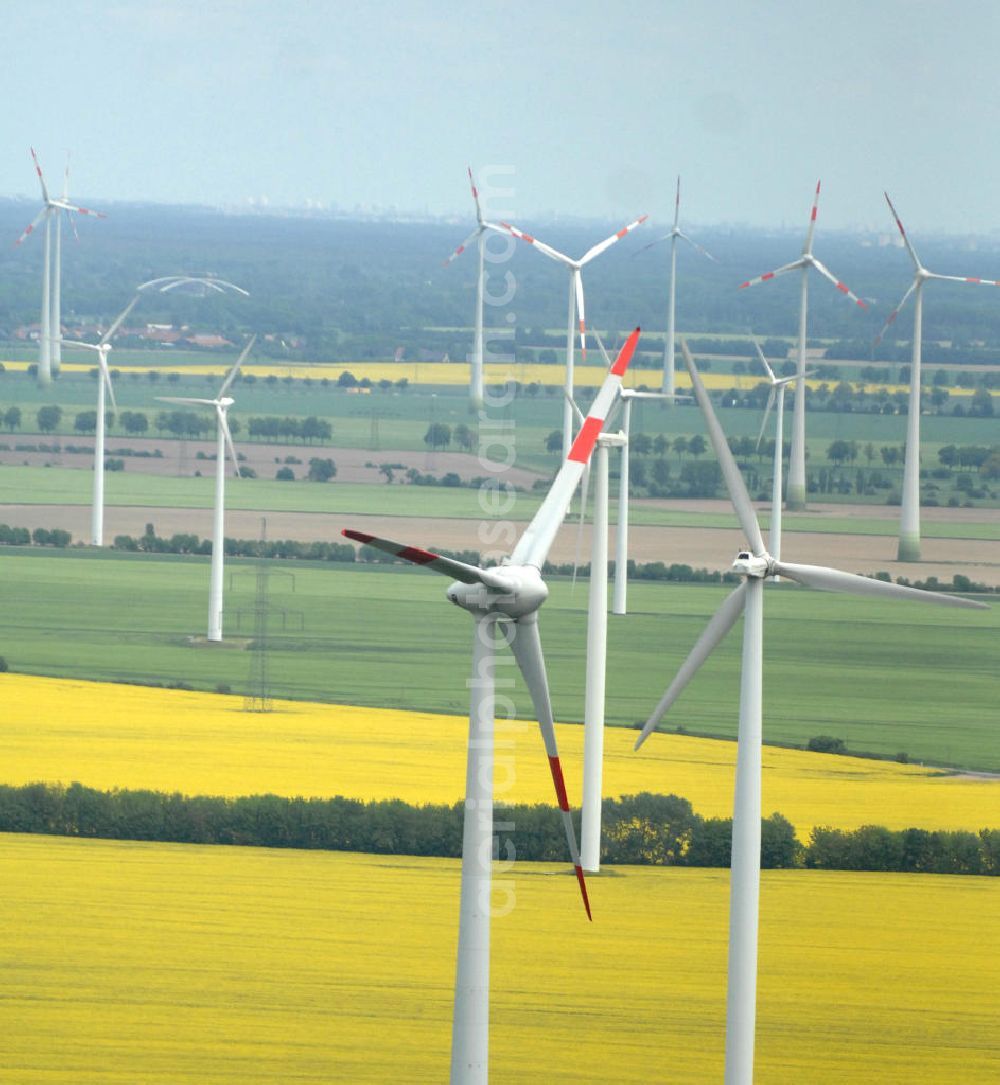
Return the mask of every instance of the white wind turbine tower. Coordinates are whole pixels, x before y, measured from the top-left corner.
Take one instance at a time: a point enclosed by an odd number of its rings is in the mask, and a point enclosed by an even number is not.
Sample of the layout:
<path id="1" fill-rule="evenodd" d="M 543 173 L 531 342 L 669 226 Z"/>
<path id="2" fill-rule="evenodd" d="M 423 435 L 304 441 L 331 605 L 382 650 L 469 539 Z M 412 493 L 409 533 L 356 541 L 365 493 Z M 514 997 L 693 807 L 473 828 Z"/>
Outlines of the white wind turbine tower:
<path id="1" fill-rule="evenodd" d="M 61 335 L 61 212 L 73 212 L 99 218 L 107 218 L 104 213 L 72 204 L 68 200 L 68 164 L 65 177 L 63 197 L 54 199 L 49 194 L 35 150 L 31 147 L 31 154 L 39 180 L 43 201 L 42 209 L 14 244 L 21 245 L 41 222 L 45 223 L 42 302 L 39 341 L 39 381 L 46 384 L 51 381 L 54 361 L 57 367 L 60 356 L 58 341 Z"/>
<path id="2" fill-rule="evenodd" d="M 904 598 L 953 607 L 984 608 L 984 604 L 948 595 L 922 591 L 824 567 L 781 562 L 767 552 L 750 498 L 685 343 L 681 342 L 685 359 L 732 502 L 751 549 L 738 553 L 732 568 L 744 578 L 713 616 L 644 727 L 636 743 L 637 750 L 678 697 L 690 679 L 740 616 L 745 611 L 732 843 L 725 1081 L 728 1085 L 749 1085 L 752 1081 L 755 1022 L 761 831 L 761 782 L 763 619 L 763 588 L 765 579 L 781 575 L 809 587 L 883 598 Z"/>
<path id="3" fill-rule="evenodd" d="M 540 573 L 571 499 L 598 440 L 638 340 L 637 328 L 620 351 L 543 503 L 507 560 L 497 567 L 482 568 L 346 528 L 343 535 L 455 579 L 446 592 L 450 602 L 468 611 L 474 619 L 473 651 L 463 833 L 460 918 L 452 1036 L 451 1082 L 485 1083 L 488 1075 L 491 861 L 493 847 L 492 790 L 496 633 L 509 645 L 529 691 L 540 728 L 567 837 L 568 846 L 588 917 L 590 906 L 557 747 L 548 683 L 538 627 L 538 611 L 549 593 Z"/>
<path id="4" fill-rule="evenodd" d="M 910 377 L 910 385 L 901 508 L 900 530 L 897 557 L 897 561 L 919 561 L 921 556 L 920 519 L 920 485 L 919 480 L 920 446 L 922 300 L 924 283 L 930 279 L 994 286 L 999 286 L 1000 282 L 977 278 L 942 275 L 928 271 L 921 263 L 888 194 L 884 193 L 885 197 L 914 266 L 914 279 L 896 309 L 890 314 L 875 341 L 877 345 L 905 305 L 910 296 L 914 294 L 914 325 Z"/>
<path id="5" fill-rule="evenodd" d="M 584 721 L 584 772 L 581 811 L 581 862 L 585 872 L 596 873 L 600 871 L 600 855 L 603 793 L 603 758 L 606 694 L 608 595 L 609 485 L 609 453 L 616 447 L 620 453 L 620 475 L 613 608 L 612 613 L 625 615 L 627 564 L 629 435 L 632 403 L 635 398 L 663 399 L 671 398 L 658 393 L 643 393 L 620 387 L 618 392 L 623 414 L 623 429 L 617 433 L 601 433 L 594 456 L 595 481 L 589 582 Z M 586 511 L 589 475 L 585 471 L 581 498 L 580 521 L 581 530 Z M 601 352 L 610 370 L 611 363 L 600 337 L 595 335 Z M 584 416 L 573 403 L 574 413 L 582 425 Z"/>
<path id="6" fill-rule="evenodd" d="M 776 428 L 769 541 L 771 556 L 780 560 L 781 542 L 782 514 L 783 464 L 783 421 L 785 393 L 787 385 L 800 380 L 797 374 L 783 378 L 777 378 L 767 361 L 758 342 L 754 340 L 756 351 L 769 379 L 771 385 L 757 442 L 759 448 L 766 426 L 768 415 L 773 406 L 777 403 L 776 420 Z M 812 371 L 806 371 L 805 376 L 811 375 Z"/>
<path id="7" fill-rule="evenodd" d="M 674 224 L 670 233 L 645 246 L 640 252 L 668 240 L 671 244 L 670 271 L 670 282 L 668 298 L 668 318 L 664 357 L 664 368 L 662 386 L 662 391 L 665 395 L 673 396 L 675 392 L 675 318 L 677 243 L 678 239 L 685 241 L 699 253 L 713 262 L 718 262 L 708 251 L 679 229 L 680 176 L 678 174 L 676 187 Z"/>
<path id="8" fill-rule="evenodd" d="M 616 528 L 615 570 L 612 603 L 612 613 L 617 616 L 626 615 L 629 514 L 630 488 L 630 436 L 632 405 L 635 400 L 650 399 L 673 402 L 680 400 L 690 400 L 689 396 L 666 393 L 641 392 L 623 387 L 619 393 L 622 404 L 624 441 L 621 445 L 618 506 L 618 516 Z"/>
<path id="9" fill-rule="evenodd" d="M 138 292 L 123 311 L 115 319 L 97 344 L 60 340 L 60 344 L 96 352 L 98 363 L 98 394 L 96 415 L 91 540 L 93 546 L 103 546 L 104 497 L 106 408 L 105 393 L 109 396 L 113 407 L 117 409 L 107 357 L 112 348 L 111 341 L 121 325 L 140 299 Z"/>
<path id="10" fill-rule="evenodd" d="M 171 397 L 157 397 L 158 401 L 182 405 L 210 406 L 215 410 L 217 427 L 216 472 L 212 546 L 207 641 L 221 643 L 223 628 L 224 509 L 224 496 L 227 448 L 231 456 L 237 479 L 241 474 L 239 464 L 226 416 L 229 408 L 235 401 L 227 393 L 255 342 L 257 335 L 253 335 L 228 373 L 214 399 Z"/>
<path id="11" fill-rule="evenodd" d="M 601 242 L 593 246 L 579 259 L 575 260 L 561 253 L 545 243 L 506 222 L 501 223 L 502 227 L 516 237 L 532 245 L 549 258 L 565 266 L 569 273 L 568 312 L 564 393 L 563 440 L 563 453 L 565 457 L 571 445 L 573 423 L 574 359 L 574 340 L 578 321 L 582 358 L 586 359 L 586 334 L 585 303 L 582 270 L 586 265 L 644 222 L 649 217 L 644 214 Z"/>
<path id="12" fill-rule="evenodd" d="M 788 509 L 803 509 L 806 503 L 805 452 L 805 371 L 809 270 L 814 269 L 835 285 L 837 289 L 859 306 L 866 309 L 866 304 L 833 275 L 831 271 L 813 255 L 812 248 L 821 182 L 817 182 L 808 230 L 801 258 L 741 284 L 741 290 L 773 279 L 780 275 L 797 270 L 801 271 L 797 369 L 798 382 L 795 389 L 793 430 L 786 504 Z"/>
<path id="13" fill-rule="evenodd" d="M 448 258 L 445 262 L 446 266 L 459 257 L 473 241 L 478 242 L 478 265 L 474 346 L 471 370 L 470 393 L 472 406 L 478 410 L 483 406 L 484 396 L 484 378 L 483 374 L 484 356 L 484 293 L 486 236 L 488 231 L 505 232 L 499 225 L 484 220 L 479 199 L 479 193 L 474 181 L 471 167 L 467 167 L 471 191 L 475 204 L 477 220 L 477 227 Z"/>

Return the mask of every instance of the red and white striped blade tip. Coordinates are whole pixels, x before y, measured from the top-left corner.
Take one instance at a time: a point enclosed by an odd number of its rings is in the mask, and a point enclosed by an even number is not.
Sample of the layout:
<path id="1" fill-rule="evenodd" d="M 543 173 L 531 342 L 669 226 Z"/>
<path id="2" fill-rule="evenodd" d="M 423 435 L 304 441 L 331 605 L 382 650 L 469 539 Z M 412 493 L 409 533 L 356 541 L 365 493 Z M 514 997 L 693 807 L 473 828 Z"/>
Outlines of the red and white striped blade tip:
<path id="1" fill-rule="evenodd" d="M 577 864 L 574 868 L 581 892 L 586 913 L 589 921 L 593 921 L 592 913 L 584 873 L 581 865 Z"/>

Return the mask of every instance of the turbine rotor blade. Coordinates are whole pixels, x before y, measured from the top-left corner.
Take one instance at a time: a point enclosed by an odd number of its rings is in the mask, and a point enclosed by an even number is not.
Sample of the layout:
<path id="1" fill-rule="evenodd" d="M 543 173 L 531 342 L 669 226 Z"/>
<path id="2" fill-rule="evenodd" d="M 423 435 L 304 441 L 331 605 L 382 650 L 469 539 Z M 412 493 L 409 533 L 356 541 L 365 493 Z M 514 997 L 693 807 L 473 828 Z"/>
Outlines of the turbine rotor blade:
<path id="1" fill-rule="evenodd" d="M 505 222 L 500 222 L 502 229 L 519 239 L 532 245 L 550 258 L 571 267 L 575 267 L 575 262 L 569 257 L 534 237 Z"/>
<path id="2" fill-rule="evenodd" d="M 586 360 L 586 328 L 583 285 L 580 268 L 574 267 L 572 273 L 578 317 L 582 358 Z"/>
<path id="3" fill-rule="evenodd" d="M 902 299 L 896 307 L 890 314 L 883 325 L 874 341 L 875 346 L 879 345 L 888 330 L 905 306 L 908 300 L 918 287 L 919 280 L 915 279 L 905 293 Z"/>
<path id="4" fill-rule="evenodd" d="M 175 404 L 186 405 L 202 405 L 216 407 L 218 402 L 213 399 L 178 397 L 154 397 L 157 401 Z"/>
<path id="5" fill-rule="evenodd" d="M 456 259 L 484 232 L 485 226 L 481 223 L 443 262 L 444 266 L 448 265 Z"/>
<path id="6" fill-rule="evenodd" d="M 798 270 L 805 266 L 807 262 L 805 259 L 801 258 L 797 260 L 782 266 L 774 270 L 740 284 L 739 289 L 745 289 L 761 283 L 766 282 L 791 271 Z"/>
<path id="7" fill-rule="evenodd" d="M 809 261 L 817 271 L 835 285 L 838 290 L 853 301 L 862 308 L 867 308 L 867 303 L 861 299 L 848 288 L 841 280 L 837 279 L 823 263 L 814 257 Z"/>
<path id="8" fill-rule="evenodd" d="M 772 387 L 769 393 L 765 408 L 761 425 L 756 444 L 756 447 L 759 449 L 765 430 L 769 414 L 774 404 L 776 395 L 776 388 Z"/>
<path id="9" fill-rule="evenodd" d="M 341 534 L 347 538 L 375 548 L 459 581 L 471 584 L 479 583 L 491 588 L 502 589 L 510 587 L 509 583 L 502 575 L 421 549 L 373 536 L 351 529 L 343 529 Z"/>
<path id="10" fill-rule="evenodd" d="M 926 276 L 931 279 L 948 281 L 952 281 L 976 285 L 993 286 L 1000 286 L 1000 282 L 993 280 L 989 280 L 976 277 L 970 277 L 943 275 L 929 272 L 925 272 Z"/>
<path id="11" fill-rule="evenodd" d="M 469 179 L 470 187 L 476 210 L 477 221 L 482 229 L 483 223 L 483 218 L 479 198 L 478 190 L 474 181 L 471 167 L 467 167 L 467 171 Z"/>
<path id="12" fill-rule="evenodd" d="M 689 244 L 699 253 L 713 262 L 718 263 L 718 260 L 706 249 L 687 235 L 681 231 L 677 230 L 676 236 Z"/>
<path id="13" fill-rule="evenodd" d="M 237 360 L 226 377 L 218 393 L 218 398 L 222 398 L 234 381 L 242 365 L 245 361 L 256 342 L 257 334 L 254 333 L 241 352 Z"/>
<path id="14" fill-rule="evenodd" d="M 242 477 L 238 458 L 226 417 L 226 410 L 220 405 L 216 403 L 216 409 L 218 424 L 222 431 L 227 448 L 231 456 L 235 469 L 236 477 Z"/>
<path id="15" fill-rule="evenodd" d="M 41 188 L 43 199 L 47 205 L 51 202 L 44 179 L 43 173 L 36 153 L 33 146 L 30 151 L 35 167 Z"/>
<path id="16" fill-rule="evenodd" d="M 19 246 L 36 228 L 48 214 L 48 208 L 44 207 L 26 228 L 14 243 L 15 246 Z"/>
<path id="17" fill-rule="evenodd" d="M 124 310 L 117 316 L 99 342 L 103 345 L 110 342 L 124 321 L 135 307 L 139 300 L 140 295 L 136 294 L 132 299 Z"/>
<path id="18" fill-rule="evenodd" d="M 108 348 L 105 345 L 104 349 L 98 348 L 98 360 L 101 374 L 101 378 L 104 382 L 113 407 L 117 412 L 117 405 L 112 384 L 110 372 L 107 361 L 107 352 Z"/>
<path id="19" fill-rule="evenodd" d="M 633 256 L 637 256 L 642 253 L 655 246 L 660 244 L 665 241 L 670 240 L 673 235 L 671 233 L 660 237 L 650 242 L 633 252 Z"/>
<path id="20" fill-rule="evenodd" d="M 678 175 L 676 184 L 675 207 L 675 212 L 673 228 L 675 233 L 679 233 L 679 216 L 680 194 L 680 184 L 681 180 L 680 175 Z"/>
<path id="21" fill-rule="evenodd" d="M 987 604 L 944 593 L 927 591 L 845 572 L 827 567 L 774 561 L 773 574 L 793 579 L 806 586 L 822 590 L 850 593 L 881 598 L 906 598 L 944 606 L 974 609 L 988 609 Z"/>
<path id="22" fill-rule="evenodd" d="M 605 251 L 622 238 L 642 224 L 648 219 L 648 215 L 644 214 L 637 219 L 631 222 L 609 237 L 590 248 L 578 262 L 581 267 Z"/>
<path id="23" fill-rule="evenodd" d="M 514 623 L 514 636 L 509 640 L 512 652 L 530 693 L 544 743 L 559 807 L 562 813 L 571 860 L 573 864 L 587 916 L 592 920 L 590 904 L 558 752 L 544 658 L 538 633 L 537 612 L 533 612 Z"/>
<path id="24" fill-rule="evenodd" d="M 919 259 L 896 210 L 887 192 L 883 192 L 891 212 L 909 255 L 917 272 L 922 268 Z"/>
<path id="25" fill-rule="evenodd" d="M 815 192 L 810 218 L 806 241 L 803 250 L 803 254 L 811 254 L 818 209 L 818 202 L 820 193 L 821 181 L 818 181 Z"/>
<path id="26" fill-rule="evenodd" d="M 776 377 L 767 360 L 758 341 L 753 339 L 754 345 L 759 358 L 772 384 L 776 384 Z"/>
<path id="27" fill-rule="evenodd" d="M 516 545 L 511 556 L 512 564 L 526 564 L 541 569 L 598 438 L 615 403 L 625 372 L 634 355 L 641 329 L 635 328 L 620 351 L 591 406 L 590 410 L 551 486 L 549 492 Z"/>
<path id="28" fill-rule="evenodd" d="M 700 667 L 733 626 L 744 609 L 748 582 L 744 580 L 723 602 L 708 623 L 675 677 L 644 726 L 633 748 L 638 750 L 655 728 Z"/>
<path id="29" fill-rule="evenodd" d="M 697 400 L 705 417 L 710 439 L 720 465 L 724 479 L 741 526 L 754 554 L 759 557 L 766 551 L 755 512 L 744 482 L 712 407 L 685 340 L 681 339 L 682 351 L 692 382 Z"/>

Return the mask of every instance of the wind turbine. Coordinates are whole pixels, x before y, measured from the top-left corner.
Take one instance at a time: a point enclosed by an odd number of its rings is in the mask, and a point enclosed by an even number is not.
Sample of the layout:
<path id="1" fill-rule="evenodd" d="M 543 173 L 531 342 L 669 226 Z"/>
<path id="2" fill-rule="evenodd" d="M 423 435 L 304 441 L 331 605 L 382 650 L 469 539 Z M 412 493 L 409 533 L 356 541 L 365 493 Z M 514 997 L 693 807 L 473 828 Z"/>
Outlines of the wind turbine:
<path id="1" fill-rule="evenodd" d="M 20 246 L 41 222 L 45 223 L 42 303 L 39 342 L 39 381 L 47 385 L 51 381 L 54 361 L 57 367 L 60 356 L 58 344 L 61 334 L 60 290 L 61 270 L 61 212 L 73 212 L 99 218 L 107 218 L 104 213 L 72 204 L 68 201 L 68 164 L 66 169 L 63 196 L 55 199 L 49 195 L 36 152 L 31 147 L 31 154 L 39 180 L 43 201 L 42 209 L 14 244 Z M 56 227 L 53 238 L 52 222 L 54 218 Z M 53 250 L 54 254 L 54 286 L 53 281 Z"/>
<path id="2" fill-rule="evenodd" d="M 448 258 L 445 262 L 446 266 L 459 257 L 473 241 L 478 241 L 478 265 L 474 346 L 471 370 L 470 394 L 472 406 L 478 410 L 483 406 L 484 398 L 483 386 L 484 342 L 484 295 L 486 234 L 490 230 L 502 233 L 502 227 L 483 218 L 478 191 L 473 178 L 471 167 L 467 167 L 471 191 L 475 203 L 477 222 L 477 227 Z"/>
<path id="3" fill-rule="evenodd" d="M 485 569 L 347 528 L 342 535 L 455 579 L 446 592 L 449 601 L 470 613 L 474 620 L 473 654 L 463 834 L 460 919 L 452 1037 L 451 1078 L 452 1082 L 486 1082 L 488 1069 L 489 969 L 491 858 L 493 845 L 492 788 L 496 632 L 502 629 L 502 639 L 509 645 L 530 693 L 544 744 L 573 864 L 588 918 L 590 906 L 557 747 L 545 664 L 538 629 L 538 612 L 549 591 L 540 574 L 552 543 L 600 435 L 638 341 L 637 327 L 620 351 L 546 497 L 508 559 L 499 566 Z"/>
<path id="4" fill-rule="evenodd" d="M 670 282 L 668 300 L 668 319 L 664 358 L 664 367 L 662 391 L 665 395 L 673 396 L 675 392 L 675 319 L 677 240 L 681 239 L 689 244 L 699 253 L 714 262 L 718 262 L 707 250 L 694 241 L 679 228 L 680 178 L 678 174 L 676 188 L 674 224 L 671 232 L 643 247 L 638 252 L 642 252 L 669 239 L 671 245 L 670 272 Z"/>
<path id="5" fill-rule="evenodd" d="M 98 363 L 98 394 L 96 415 L 91 537 L 93 546 L 103 546 L 104 494 L 105 462 L 104 458 L 106 415 L 105 393 L 110 397 L 113 408 L 117 409 L 107 358 L 108 353 L 112 350 L 111 341 L 123 322 L 138 302 L 141 295 L 137 293 L 122 312 L 114 320 L 97 344 L 63 340 L 57 340 L 61 345 L 72 346 L 96 352 Z"/>
<path id="6" fill-rule="evenodd" d="M 920 463 L 920 439 L 922 300 L 924 282 L 933 279 L 992 286 L 999 286 L 1000 282 L 977 278 L 942 275 L 928 271 L 921 263 L 888 194 L 884 194 L 914 267 L 914 279 L 895 310 L 890 314 L 875 340 L 877 346 L 910 297 L 914 294 L 914 326 L 911 361 L 909 398 L 901 507 L 900 529 L 897 557 L 897 561 L 919 561 L 921 556 L 919 467 Z"/>
<path id="7" fill-rule="evenodd" d="M 257 335 L 253 335 L 228 373 L 214 399 L 171 397 L 157 397 L 158 401 L 183 405 L 211 406 L 216 413 L 217 432 L 216 469 L 212 551 L 211 560 L 207 639 L 212 642 L 222 642 L 224 541 L 224 494 L 227 447 L 231 456 L 237 479 L 241 474 L 235 449 L 226 418 L 227 412 L 235 400 L 226 394 L 255 342 Z"/>
<path id="8" fill-rule="evenodd" d="M 755 1023 L 761 832 L 761 752 L 763 633 L 763 587 L 765 579 L 781 575 L 809 587 L 883 598 L 906 598 L 947 606 L 983 609 L 984 604 L 944 594 L 922 591 L 824 567 L 782 562 L 767 552 L 751 500 L 687 347 L 682 340 L 682 351 L 733 505 L 750 548 L 737 554 L 732 567 L 744 580 L 722 603 L 647 721 L 635 745 L 638 750 L 708 656 L 735 623 L 741 612 L 745 612 L 732 844 L 725 1082 L 729 1085 L 750 1085 L 752 1078 Z"/>
<path id="9" fill-rule="evenodd" d="M 770 532 L 769 541 L 771 556 L 780 560 L 782 519 L 783 459 L 783 420 L 785 392 L 787 385 L 800 380 L 797 374 L 783 378 L 777 378 L 766 359 L 758 342 L 754 340 L 756 351 L 769 379 L 771 385 L 757 441 L 758 449 L 764 433 L 770 409 L 777 403 Z M 809 370 L 804 375 L 809 376 L 813 371 Z"/>
<path id="10" fill-rule="evenodd" d="M 806 504 L 805 453 L 805 368 L 809 270 L 814 269 L 835 285 L 838 290 L 860 307 L 866 308 L 866 304 L 833 275 L 831 271 L 813 255 L 812 249 L 820 189 L 819 180 L 816 187 L 806 239 L 800 258 L 756 278 L 743 282 L 739 289 L 744 289 L 773 279 L 785 273 L 797 270 L 801 271 L 797 374 L 799 380 L 795 388 L 793 430 L 786 504 L 789 509 L 804 509 Z"/>
<path id="11" fill-rule="evenodd" d="M 573 373 L 574 365 L 574 339 L 578 313 L 582 358 L 586 359 L 586 336 L 585 305 L 582 268 L 644 222 L 649 217 L 644 214 L 609 237 L 593 246 L 578 260 L 572 259 L 536 238 L 505 222 L 500 225 L 514 236 L 532 245 L 549 258 L 565 266 L 569 273 L 568 312 L 564 393 L 568 399 L 564 398 L 563 435 L 564 457 L 571 446 L 573 418 L 572 404 L 574 385 Z"/>
<path id="12" fill-rule="evenodd" d="M 663 392 L 659 393 L 643 392 L 622 387 L 619 394 L 622 404 L 624 441 L 620 447 L 620 463 L 618 509 L 616 532 L 615 569 L 612 603 L 612 614 L 626 615 L 629 513 L 630 473 L 630 436 L 632 405 L 635 400 L 652 399 L 663 401 L 690 400 L 689 396 Z"/>

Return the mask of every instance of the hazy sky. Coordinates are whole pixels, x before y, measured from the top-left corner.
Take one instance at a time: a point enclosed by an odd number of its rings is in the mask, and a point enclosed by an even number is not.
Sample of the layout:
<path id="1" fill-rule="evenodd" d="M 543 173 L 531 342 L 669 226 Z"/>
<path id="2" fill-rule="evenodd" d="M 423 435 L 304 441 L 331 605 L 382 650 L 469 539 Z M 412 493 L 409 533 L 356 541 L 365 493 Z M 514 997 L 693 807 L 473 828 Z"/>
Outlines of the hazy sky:
<path id="1" fill-rule="evenodd" d="M 4 49 L 0 195 L 36 194 L 28 147 L 34 145 L 55 188 L 68 148 L 73 152 L 73 192 L 92 200 L 141 200 L 234 205 L 265 197 L 274 205 L 390 206 L 419 212 L 471 214 L 464 167 L 510 166 L 514 197 L 493 210 L 526 224 L 552 211 L 624 221 L 645 210 L 661 221 L 672 214 L 674 176 L 683 174 L 683 212 L 689 222 L 805 226 L 815 181 L 824 180 L 819 223 L 831 227 L 891 225 L 881 193 L 887 187 L 910 231 L 987 233 L 999 227 L 998 172 L 1000 5 L 994 0 L 840 0 L 836 3 L 747 2 L 492 2 L 264 0 L 0 0 Z"/>

